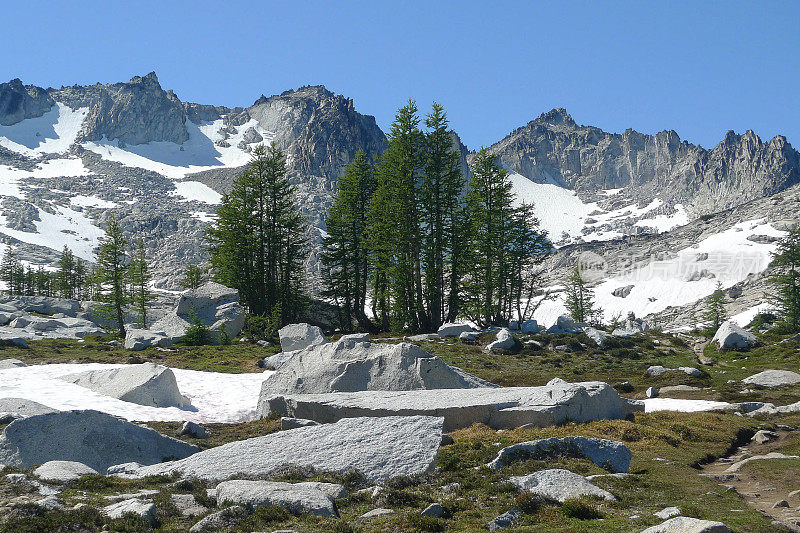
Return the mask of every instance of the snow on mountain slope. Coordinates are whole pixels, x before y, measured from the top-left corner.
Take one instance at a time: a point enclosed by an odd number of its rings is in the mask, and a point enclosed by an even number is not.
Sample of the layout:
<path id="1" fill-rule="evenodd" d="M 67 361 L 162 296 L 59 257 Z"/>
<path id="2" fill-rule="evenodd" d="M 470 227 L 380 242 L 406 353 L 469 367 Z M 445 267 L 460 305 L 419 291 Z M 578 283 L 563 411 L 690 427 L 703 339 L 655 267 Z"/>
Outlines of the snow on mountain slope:
<path id="1" fill-rule="evenodd" d="M 625 226 L 637 226 L 661 233 L 689 222 L 689 218 L 681 203 L 674 206 L 675 212 L 668 215 L 664 214 L 652 215 L 653 211 L 663 206 L 663 201 L 657 198 L 642 207 L 632 204 L 609 210 L 603 209 L 598 202 L 584 203 L 576 193 L 553 182 L 537 183 L 518 173 L 510 172 L 509 176 L 516 199 L 517 205 L 523 203 L 533 203 L 535 213 L 540 222 L 540 227 L 548 232 L 548 236 L 555 245 L 559 246 L 575 242 L 603 241 L 621 237 Z M 609 197 L 619 194 L 621 189 L 602 190 L 600 194 Z"/>
<path id="2" fill-rule="evenodd" d="M 167 142 L 153 142 L 132 146 L 120 147 L 118 142 L 103 141 L 83 143 L 83 147 L 98 154 L 106 160 L 159 173 L 173 180 L 180 180 L 189 174 L 220 167 L 238 167 L 247 164 L 250 159 L 249 153 L 238 146 L 244 139 L 246 130 L 253 128 L 268 142 L 275 135 L 259 127 L 257 121 L 253 119 L 238 127 L 236 133 L 225 136 L 220 132 L 224 127 L 224 119 L 217 120 L 197 125 L 187 119 L 186 126 L 190 138 L 182 144 Z"/>
<path id="3" fill-rule="evenodd" d="M 716 288 L 718 282 L 728 288 L 745 279 L 751 274 L 760 273 L 768 267 L 776 244 L 767 242 L 755 242 L 747 237 L 762 236 L 779 238 L 786 235 L 761 219 L 741 222 L 726 230 L 712 235 L 693 245 L 678 251 L 671 258 L 636 264 L 623 273 L 604 280 L 594 287 L 595 302 L 603 311 L 606 322 L 616 316 L 624 316 L 631 311 L 639 317 L 662 311 L 671 306 L 683 306 L 709 296 Z M 567 313 L 562 287 L 556 286 L 551 288 L 552 299 L 541 302 L 534 315 L 538 322 L 549 326 L 553 324 L 558 316 Z M 626 297 L 614 296 L 614 290 L 631 287 Z M 745 320 L 750 316 L 743 315 L 738 319 Z M 751 310 L 754 317 L 757 310 Z"/>
<path id="4" fill-rule="evenodd" d="M 27 119 L 9 126 L 0 126 L 0 145 L 13 151 L 31 157 L 46 153 L 65 153 L 76 140 L 88 112 L 88 108 L 81 108 L 73 110 L 66 105 L 58 102 L 52 109 L 40 117 Z"/>
<path id="5" fill-rule="evenodd" d="M 179 181 L 175 183 L 176 190 L 174 195 L 182 197 L 186 201 L 197 201 L 209 204 L 220 204 L 222 197 L 221 195 L 206 185 L 196 181 Z"/>
<path id="6" fill-rule="evenodd" d="M 103 235 L 103 231 L 92 223 L 84 214 L 67 207 L 56 206 L 54 215 L 39 208 L 38 213 L 40 220 L 34 222 L 37 232 L 31 232 L 12 229 L 4 226 L 5 220 L 0 220 L 0 232 L 23 242 L 47 247 L 59 252 L 66 244 L 76 256 L 89 261 L 95 261 L 93 250 L 98 244 L 99 238 Z"/>

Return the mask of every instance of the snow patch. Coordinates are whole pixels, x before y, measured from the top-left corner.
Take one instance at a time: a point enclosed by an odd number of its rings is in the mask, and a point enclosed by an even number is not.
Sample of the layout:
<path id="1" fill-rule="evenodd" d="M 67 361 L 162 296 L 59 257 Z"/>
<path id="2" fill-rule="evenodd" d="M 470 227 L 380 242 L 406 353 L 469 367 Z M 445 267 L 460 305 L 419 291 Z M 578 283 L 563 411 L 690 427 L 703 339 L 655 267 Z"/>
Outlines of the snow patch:
<path id="1" fill-rule="evenodd" d="M 60 153 L 67 152 L 69 148 L 76 140 L 89 109 L 88 107 L 73 110 L 63 103 L 57 103 L 51 109 L 40 117 L 27 119 L 9 126 L 0 126 L 0 145 L 12 151 L 28 156 L 37 156 L 43 153 Z"/>
<path id="2" fill-rule="evenodd" d="M 650 398 L 642 400 L 645 405 L 645 412 L 648 413 L 660 411 L 687 412 L 696 412 L 707 411 L 726 408 L 731 406 L 731 404 L 724 402 L 705 400 L 675 399 L 673 398 Z"/>
<path id="3" fill-rule="evenodd" d="M 109 209 L 119 206 L 116 202 L 105 200 L 94 196 L 78 195 L 70 198 L 70 204 L 81 207 L 91 207 Z"/>
<path id="4" fill-rule="evenodd" d="M 179 181 L 175 183 L 176 191 L 171 194 L 183 197 L 187 201 L 197 201 L 215 205 L 221 203 L 222 196 L 208 186 L 200 182 L 194 181 Z"/>
<path id="5" fill-rule="evenodd" d="M 237 374 L 232 374 L 173 369 L 180 392 L 189 398 L 195 410 L 183 410 L 175 407 L 163 408 L 143 406 L 109 397 L 79 386 L 59 380 L 57 377 L 92 370 L 126 367 L 122 364 L 52 364 L 0 370 L 0 398 L 22 398 L 38 402 L 58 410 L 83 409 L 93 409 L 134 421 L 172 421 L 189 420 L 199 423 L 238 423 L 255 419 L 255 413 L 262 382 L 270 376 L 272 372 Z"/>
<path id="6" fill-rule="evenodd" d="M 28 232 L 2 227 L 5 221 L 0 221 L 0 233 L 26 243 L 33 244 L 61 251 L 65 245 L 72 250 L 76 256 L 88 261 L 95 261 L 93 250 L 98 244 L 100 238 L 104 233 L 101 229 L 93 225 L 91 221 L 83 214 L 67 207 L 55 206 L 55 215 L 38 208 L 40 220 L 34 222 L 37 232 Z"/>

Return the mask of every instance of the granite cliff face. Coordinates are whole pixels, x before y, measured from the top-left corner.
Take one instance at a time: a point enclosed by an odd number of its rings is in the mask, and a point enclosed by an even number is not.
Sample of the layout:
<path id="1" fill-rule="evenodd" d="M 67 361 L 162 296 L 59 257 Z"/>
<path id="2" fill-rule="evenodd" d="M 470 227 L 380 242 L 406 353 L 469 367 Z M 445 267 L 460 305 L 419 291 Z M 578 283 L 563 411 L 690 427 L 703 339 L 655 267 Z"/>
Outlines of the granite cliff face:
<path id="1" fill-rule="evenodd" d="M 609 133 L 595 127 L 578 125 L 564 109 L 554 109 L 512 132 L 490 148 L 508 168 L 538 182 L 551 181 L 576 191 L 579 195 L 591 198 L 596 191 L 621 188 L 632 199 L 645 202 L 659 196 L 668 206 L 680 202 L 695 216 L 733 207 L 780 191 L 800 181 L 800 156 L 781 135 L 766 143 L 750 130 L 741 136 L 729 131 L 723 141 L 710 150 L 682 141 L 675 131 L 663 131 L 654 135 L 643 134 L 630 129 L 621 134 Z"/>
<path id="2" fill-rule="evenodd" d="M 44 89 L 31 85 L 24 86 L 20 79 L 15 79 L 0 85 L 0 125 L 9 126 L 17 123 L 25 119 L 41 117 L 45 113 L 55 104 Z"/>

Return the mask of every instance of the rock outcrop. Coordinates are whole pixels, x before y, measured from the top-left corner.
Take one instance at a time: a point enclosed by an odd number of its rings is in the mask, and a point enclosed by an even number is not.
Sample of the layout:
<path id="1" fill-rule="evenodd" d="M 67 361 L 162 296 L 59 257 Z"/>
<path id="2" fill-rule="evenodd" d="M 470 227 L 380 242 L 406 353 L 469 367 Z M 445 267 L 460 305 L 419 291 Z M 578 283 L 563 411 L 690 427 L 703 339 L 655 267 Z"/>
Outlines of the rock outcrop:
<path id="1" fill-rule="evenodd" d="M 263 382 L 261 394 L 262 398 L 282 394 L 316 394 L 330 392 L 381 391 L 397 391 L 421 389 L 455 389 L 488 386 L 484 381 L 454 369 L 416 345 L 407 343 L 392 344 L 376 343 L 346 336 L 333 343 L 317 344 L 297 352 Z"/>
<path id="2" fill-rule="evenodd" d="M 515 444 L 501 449 L 496 458 L 486 466 L 492 469 L 498 470 L 509 465 L 514 462 L 529 459 L 542 460 L 555 457 L 575 457 L 588 458 L 597 465 L 616 473 L 627 472 L 632 458 L 632 453 L 626 445 L 620 442 L 603 439 L 574 436 L 572 437 L 542 439 Z"/>
<path id="3" fill-rule="evenodd" d="M 0 84 L 0 125 L 7 126 L 15 124 L 25 119 L 41 117 L 55 105 L 54 101 L 43 88 L 31 85 L 24 85 L 20 79 L 14 79 L 9 82 Z"/>
<path id="4" fill-rule="evenodd" d="M 245 311 L 239 303 L 239 296 L 238 291 L 213 282 L 208 282 L 198 288 L 189 290 L 181 295 L 175 309 L 153 324 L 149 330 L 156 332 L 162 332 L 168 337 L 176 341 L 182 339 L 194 320 L 198 320 L 208 328 L 208 332 L 213 342 L 219 342 L 222 332 L 232 338 L 238 335 L 244 325 Z"/>
<path id="5" fill-rule="evenodd" d="M 201 452 L 182 460 L 129 469 L 121 476 L 137 478 L 160 474 L 175 474 L 188 478 L 194 477 L 208 481 L 221 481 L 240 476 L 251 477 L 266 477 L 280 469 L 288 467 L 312 468 L 318 471 L 342 473 L 354 470 L 361 472 L 369 481 L 378 482 L 398 476 L 408 476 L 429 471 L 434 467 L 441 439 L 443 421 L 440 417 L 347 418 L 336 423 L 301 428 L 230 443 Z"/>
<path id="6" fill-rule="evenodd" d="M 765 143 L 751 130 L 740 136 L 730 130 L 721 142 L 710 150 L 680 140 L 675 131 L 664 131 L 651 136 L 628 129 L 623 134 L 608 133 L 596 127 L 578 125 L 564 109 L 553 109 L 513 132 L 489 148 L 509 169 L 537 182 L 555 182 L 576 191 L 583 197 L 602 190 L 623 188 L 632 199 L 648 203 L 656 196 L 669 205 L 680 203 L 696 214 L 712 213 L 778 192 L 800 182 L 800 154 L 780 135 Z"/>
<path id="7" fill-rule="evenodd" d="M 769 388 L 794 385 L 800 384 L 800 374 L 792 371 L 784 370 L 778 370 L 770 369 L 755 374 L 743 379 L 742 382 L 748 385 L 754 385 Z"/>
<path id="8" fill-rule="evenodd" d="M 738 350 L 747 350 L 757 345 L 758 341 L 757 337 L 751 333 L 745 330 L 732 321 L 725 321 L 719 328 L 711 341 L 717 343 L 719 349 Z"/>
<path id="9" fill-rule="evenodd" d="M 184 408 L 192 406 L 190 401 L 180 394 L 175 376 L 171 369 L 149 362 L 136 365 L 129 365 L 111 369 L 93 370 L 61 377 L 59 379 L 87 388 L 96 392 L 128 402 L 155 407 L 175 407 Z"/>
<path id="10" fill-rule="evenodd" d="M 609 501 L 617 500 L 611 493 L 594 485 L 584 477 L 564 469 L 549 469 L 539 471 L 523 476 L 514 476 L 510 478 L 511 482 L 525 492 L 537 495 L 547 500 L 563 503 L 571 499 L 577 499 L 583 497 L 597 497 Z"/>
<path id="11" fill-rule="evenodd" d="M 167 458 L 186 457 L 199 451 L 197 447 L 163 435 L 153 430 L 98 411 L 76 410 L 37 415 L 15 421 L 5 428 L 0 436 L 0 463 L 26 469 L 55 460 L 80 462 L 100 472 L 104 472 L 110 466 L 128 462 L 147 464 L 159 463 Z"/>
<path id="12" fill-rule="evenodd" d="M 499 429 L 515 428 L 527 424 L 542 427 L 556 425 L 568 421 L 586 421 L 624 418 L 635 412 L 644 410 L 643 403 L 624 399 L 609 384 L 598 382 L 568 383 L 555 378 L 548 385 L 539 387 L 519 387 L 396 391 L 366 391 L 346 393 L 261 395 L 258 407 L 258 415 L 264 417 L 274 414 L 314 420 L 323 424 L 354 417 L 376 417 L 418 415 L 444 417 L 444 428 L 446 432 L 480 423 Z"/>
<path id="13" fill-rule="evenodd" d="M 327 493 L 316 487 L 314 483 L 292 483 L 265 481 L 231 480 L 222 482 L 217 485 L 217 502 L 221 504 L 228 503 L 253 508 L 257 508 L 266 505 L 274 505 L 285 509 L 295 515 L 307 514 L 324 517 L 337 517 L 338 513 L 333 498 Z"/>
<path id="14" fill-rule="evenodd" d="M 48 482 L 68 482 L 76 480 L 85 475 L 98 474 L 98 471 L 82 463 L 73 461 L 48 461 L 37 468 L 32 472 L 42 480 Z"/>
<path id="15" fill-rule="evenodd" d="M 329 342 L 319 327 L 304 323 L 290 324 L 279 329 L 278 333 L 282 351 L 285 352 L 291 352 L 304 349 L 313 346 Z"/>
<path id="16" fill-rule="evenodd" d="M 679 516 L 670 519 L 660 524 L 645 529 L 640 533 L 731 533 L 731 531 L 726 525 L 721 522 Z"/>

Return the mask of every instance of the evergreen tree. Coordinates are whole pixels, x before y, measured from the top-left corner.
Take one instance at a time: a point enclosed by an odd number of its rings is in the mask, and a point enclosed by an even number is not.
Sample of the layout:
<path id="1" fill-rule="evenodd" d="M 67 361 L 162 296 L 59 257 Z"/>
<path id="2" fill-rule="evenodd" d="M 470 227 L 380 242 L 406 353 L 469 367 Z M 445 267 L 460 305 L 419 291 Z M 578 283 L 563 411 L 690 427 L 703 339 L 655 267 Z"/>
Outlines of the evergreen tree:
<path id="1" fill-rule="evenodd" d="M 72 299 L 76 298 L 77 281 L 76 264 L 75 258 L 71 250 L 65 245 L 58 262 L 58 269 L 56 275 L 57 282 L 56 283 L 58 292 L 62 298 Z"/>
<path id="2" fill-rule="evenodd" d="M 128 276 L 131 288 L 131 303 L 138 317 L 138 324 L 141 329 L 147 329 L 147 311 L 149 304 L 154 298 L 149 286 L 151 276 L 146 258 L 144 242 L 139 238 L 131 261 L 128 266 Z"/>
<path id="3" fill-rule="evenodd" d="M 355 319 L 361 329 L 368 331 L 375 329 L 365 310 L 369 272 L 369 264 L 366 247 L 367 233 L 367 214 L 369 203 L 375 188 L 372 169 L 364 152 L 359 150 L 353 160 L 346 168 L 338 183 L 337 193 L 326 219 L 327 235 L 324 240 L 324 249 L 321 259 L 325 268 L 323 272 L 325 287 L 324 295 L 333 299 L 343 312 L 342 326 L 349 331 Z"/>
<path id="4" fill-rule="evenodd" d="M 376 190 L 370 203 L 368 218 L 369 222 L 369 250 L 373 265 L 372 281 L 375 306 L 374 313 L 380 320 L 384 328 L 390 324 L 396 329 L 409 328 L 415 332 L 429 327 L 424 305 L 422 274 L 420 219 L 418 209 L 418 186 L 423 160 L 424 137 L 418 126 L 417 105 L 410 101 L 398 111 L 388 136 L 388 145 L 376 169 Z"/>
<path id="5" fill-rule="evenodd" d="M 21 280 L 20 281 L 22 266 L 15 253 L 9 248 L 4 255 L 0 264 L 0 278 L 6 285 L 6 290 L 10 296 L 20 292 Z"/>
<path id="6" fill-rule="evenodd" d="M 776 291 L 775 302 L 781 318 L 782 324 L 787 331 L 793 333 L 800 331 L 800 226 L 796 226 L 791 229 L 786 237 L 779 242 L 773 257 L 772 266 L 776 268 L 776 272 L 771 278 L 772 284 Z"/>
<path id="7" fill-rule="evenodd" d="M 466 314 L 481 327 L 504 322 L 502 297 L 506 287 L 508 273 L 508 265 L 504 257 L 506 242 L 506 231 L 513 211 L 512 206 L 513 196 L 507 171 L 498 166 L 494 156 L 484 148 L 475 156 L 467 197 L 467 212 L 469 231 L 467 257 L 470 266 L 464 289 L 464 304 Z"/>
<path id="8" fill-rule="evenodd" d="M 430 114 L 426 117 L 425 124 L 430 131 L 425 135 L 424 171 L 420 193 L 420 213 L 423 224 L 423 252 L 425 283 L 425 302 L 427 309 L 427 325 L 430 330 L 435 330 L 451 315 L 447 310 L 448 305 L 454 307 L 452 315 L 457 314 L 458 284 L 451 282 L 458 276 L 460 259 L 458 245 L 462 236 L 459 213 L 464 185 L 460 162 L 460 155 L 456 148 L 444 108 L 439 103 L 434 103 Z"/>
<path id="9" fill-rule="evenodd" d="M 724 290 L 723 290 L 721 282 L 717 282 L 716 289 L 708 298 L 708 305 L 705 315 L 705 319 L 712 333 L 715 333 L 726 319 L 727 317 L 725 309 L 726 299 Z"/>
<path id="10" fill-rule="evenodd" d="M 75 262 L 75 297 L 78 299 L 85 299 L 86 294 L 87 278 L 88 273 L 85 262 L 78 257 Z"/>
<path id="11" fill-rule="evenodd" d="M 262 316 L 272 315 L 279 309 L 282 324 L 299 319 L 305 302 L 303 264 L 307 254 L 304 219 L 295 206 L 293 198 L 295 189 L 286 176 L 285 155 L 274 144 L 268 148 L 260 145 L 254 149 L 248 168 L 235 179 L 231 192 L 223 196 L 222 203 L 218 209 L 216 223 L 207 232 L 211 262 L 216 280 L 228 286 L 239 289 L 241 298 L 252 314 Z"/>
<path id="12" fill-rule="evenodd" d="M 567 281 L 566 298 L 566 304 L 571 316 L 576 322 L 587 323 L 598 320 L 601 313 L 601 309 L 595 307 L 594 301 L 593 292 L 586 284 L 582 270 L 581 265 L 577 264 L 573 270 Z"/>
<path id="13" fill-rule="evenodd" d="M 125 337 L 124 309 L 128 303 L 126 287 L 128 257 L 126 253 L 127 242 L 116 217 L 112 214 L 107 223 L 105 236 L 100 241 L 96 271 L 97 281 L 99 288 L 97 299 L 101 304 L 98 309 L 100 313 L 115 322 L 120 336 Z"/>
<path id="14" fill-rule="evenodd" d="M 199 266 L 194 264 L 189 264 L 186 268 L 183 279 L 180 282 L 180 286 L 186 289 L 191 289 L 193 290 L 199 288 L 206 280 L 206 270 Z"/>

